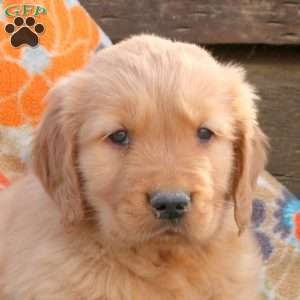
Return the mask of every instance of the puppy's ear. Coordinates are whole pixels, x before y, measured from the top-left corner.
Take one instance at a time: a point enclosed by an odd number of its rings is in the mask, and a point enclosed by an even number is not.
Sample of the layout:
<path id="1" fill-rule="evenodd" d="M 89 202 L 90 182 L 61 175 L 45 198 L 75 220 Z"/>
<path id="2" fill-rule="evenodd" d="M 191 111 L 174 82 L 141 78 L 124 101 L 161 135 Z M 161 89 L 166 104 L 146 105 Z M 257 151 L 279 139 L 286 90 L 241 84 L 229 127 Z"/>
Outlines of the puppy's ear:
<path id="1" fill-rule="evenodd" d="M 234 146 L 235 154 L 235 167 L 233 179 L 233 196 L 235 204 L 235 218 L 240 234 L 250 222 L 252 211 L 252 202 L 253 194 L 255 190 L 258 177 L 265 167 L 267 160 L 267 155 L 268 141 L 261 129 L 260 129 L 256 120 L 256 112 L 255 101 L 257 97 L 252 87 L 244 81 L 244 70 L 240 68 L 233 68 L 235 73 L 235 112 L 237 116 L 236 133 L 236 141 Z"/>
<path id="2" fill-rule="evenodd" d="M 250 221 L 252 210 L 252 199 L 259 174 L 263 171 L 266 163 L 266 155 L 267 139 L 259 127 L 255 125 L 252 129 L 243 128 L 239 135 L 235 148 L 236 162 L 236 168 L 234 176 L 234 188 L 233 193 L 235 204 L 235 219 L 239 229 L 240 233 L 243 231 Z"/>
<path id="3" fill-rule="evenodd" d="M 48 104 L 45 114 L 38 129 L 33 145 L 32 158 L 33 168 L 35 173 L 40 180 L 45 190 L 55 202 L 61 211 L 63 218 L 63 223 L 68 224 L 73 223 L 80 220 L 83 215 L 82 199 L 79 184 L 79 178 L 76 169 L 76 129 L 75 114 L 67 110 L 64 92 L 64 87 L 61 85 L 50 92 L 46 100 Z"/>

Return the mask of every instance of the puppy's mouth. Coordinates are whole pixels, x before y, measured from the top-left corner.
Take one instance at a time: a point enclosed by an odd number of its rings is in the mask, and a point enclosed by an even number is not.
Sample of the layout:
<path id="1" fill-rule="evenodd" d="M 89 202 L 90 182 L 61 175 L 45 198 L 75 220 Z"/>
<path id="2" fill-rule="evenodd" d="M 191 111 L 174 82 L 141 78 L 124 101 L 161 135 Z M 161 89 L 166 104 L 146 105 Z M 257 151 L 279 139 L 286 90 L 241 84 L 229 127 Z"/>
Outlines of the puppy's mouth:
<path id="1" fill-rule="evenodd" d="M 171 221 L 166 221 L 159 225 L 159 228 L 157 228 L 154 230 L 153 231 L 153 236 L 157 236 L 176 237 L 183 236 L 184 234 L 184 229 L 183 225 L 180 220 L 173 220 Z"/>

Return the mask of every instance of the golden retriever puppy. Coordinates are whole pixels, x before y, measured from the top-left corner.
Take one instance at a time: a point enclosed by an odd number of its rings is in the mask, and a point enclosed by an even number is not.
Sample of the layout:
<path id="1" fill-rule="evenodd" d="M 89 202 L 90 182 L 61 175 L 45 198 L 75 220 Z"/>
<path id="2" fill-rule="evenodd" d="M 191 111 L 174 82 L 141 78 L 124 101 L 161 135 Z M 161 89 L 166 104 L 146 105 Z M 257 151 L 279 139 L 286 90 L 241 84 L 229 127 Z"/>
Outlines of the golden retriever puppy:
<path id="1" fill-rule="evenodd" d="M 97 54 L 86 68 L 59 83 L 48 95 L 48 107 L 34 141 L 31 167 L 26 176 L 0 195 L 0 298 L 10 300 L 231 300 L 258 300 L 258 275 L 260 260 L 256 245 L 248 226 L 251 215 L 251 200 L 257 177 L 265 163 L 265 138 L 258 126 L 256 117 L 255 94 L 252 87 L 245 81 L 243 69 L 219 63 L 205 50 L 194 45 L 172 41 L 149 35 L 142 35 L 131 38 Z"/>

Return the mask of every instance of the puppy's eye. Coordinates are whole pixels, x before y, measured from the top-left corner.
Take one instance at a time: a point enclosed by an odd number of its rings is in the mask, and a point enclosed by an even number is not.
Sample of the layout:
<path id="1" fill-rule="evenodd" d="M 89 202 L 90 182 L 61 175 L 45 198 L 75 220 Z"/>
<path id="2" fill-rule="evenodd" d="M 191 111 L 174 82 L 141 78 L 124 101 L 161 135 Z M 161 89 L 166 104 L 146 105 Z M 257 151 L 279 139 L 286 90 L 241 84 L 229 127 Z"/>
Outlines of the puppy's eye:
<path id="1" fill-rule="evenodd" d="M 202 127 L 198 129 L 197 134 L 198 137 L 201 142 L 207 142 L 213 137 L 214 133 L 214 132 L 207 128 L 203 127 Z"/>
<path id="2" fill-rule="evenodd" d="M 115 132 L 108 136 L 111 141 L 115 144 L 116 144 L 120 145 L 125 146 L 129 144 L 129 139 L 128 132 L 125 130 L 119 130 Z"/>

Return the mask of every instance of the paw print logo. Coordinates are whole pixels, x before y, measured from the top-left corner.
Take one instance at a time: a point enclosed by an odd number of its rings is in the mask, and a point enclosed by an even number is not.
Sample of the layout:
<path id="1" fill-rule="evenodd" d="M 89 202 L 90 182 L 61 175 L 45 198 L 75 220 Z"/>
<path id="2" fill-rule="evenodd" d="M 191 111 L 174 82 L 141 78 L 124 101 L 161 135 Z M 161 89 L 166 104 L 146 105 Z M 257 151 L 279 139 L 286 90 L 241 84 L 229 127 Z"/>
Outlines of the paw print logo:
<path id="1" fill-rule="evenodd" d="M 44 32 L 45 28 L 42 24 L 36 24 L 35 18 L 31 17 L 27 17 L 25 21 L 25 23 L 23 17 L 16 17 L 13 23 L 14 24 L 10 23 L 5 26 L 5 31 L 11 35 L 11 45 L 14 47 L 18 47 L 22 45 L 27 45 L 33 47 L 37 46 L 39 41 L 38 35 Z"/>

